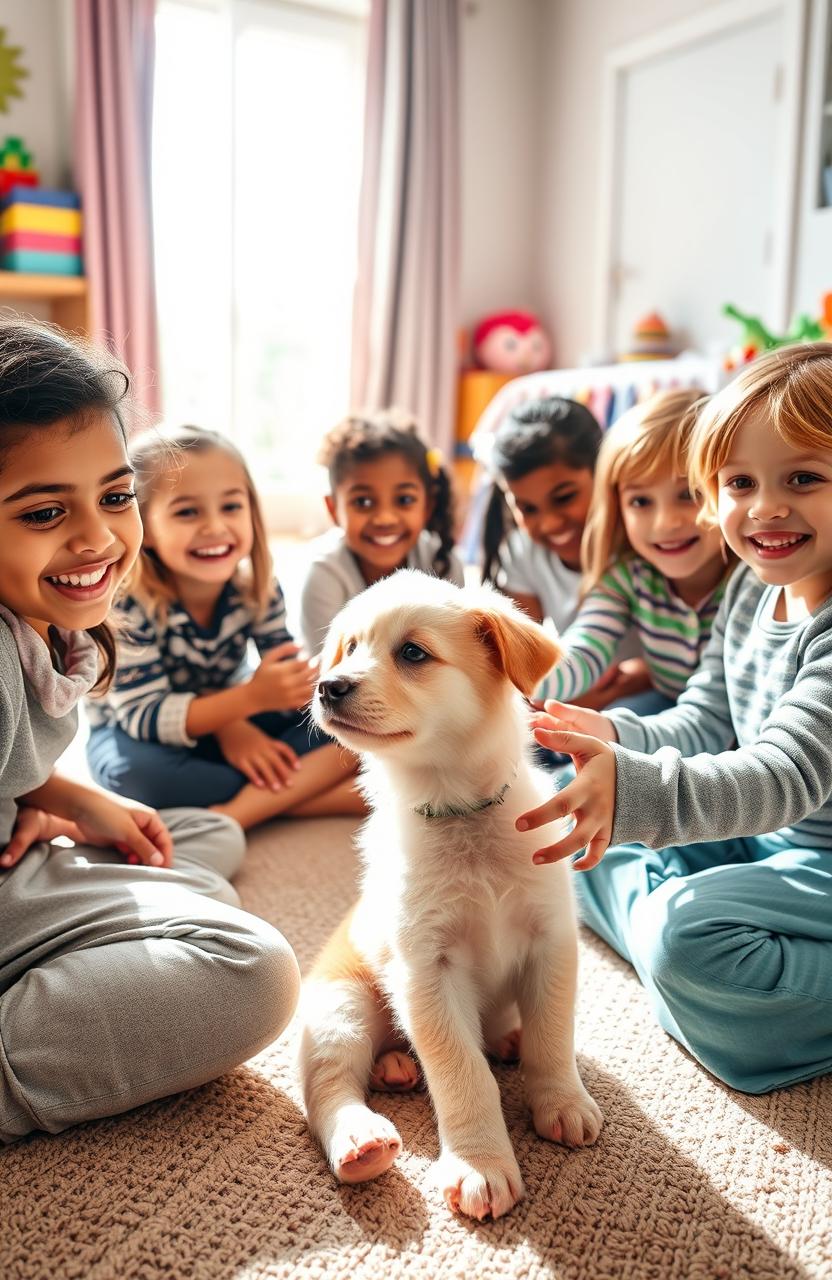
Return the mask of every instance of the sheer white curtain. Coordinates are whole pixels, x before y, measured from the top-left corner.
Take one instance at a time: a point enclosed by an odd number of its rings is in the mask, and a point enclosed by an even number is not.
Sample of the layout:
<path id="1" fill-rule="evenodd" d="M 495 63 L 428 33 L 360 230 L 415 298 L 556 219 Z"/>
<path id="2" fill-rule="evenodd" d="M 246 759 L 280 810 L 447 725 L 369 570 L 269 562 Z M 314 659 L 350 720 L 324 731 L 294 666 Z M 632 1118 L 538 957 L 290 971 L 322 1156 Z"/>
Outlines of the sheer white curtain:
<path id="1" fill-rule="evenodd" d="M 351 394 L 355 410 L 396 404 L 416 414 L 428 438 L 451 454 L 457 358 L 460 192 L 459 91 L 460 0 L 374 0 L 371 7 L 365 111 L 364 163 L 359 220 L 359 263 L 354 308 Z"/>

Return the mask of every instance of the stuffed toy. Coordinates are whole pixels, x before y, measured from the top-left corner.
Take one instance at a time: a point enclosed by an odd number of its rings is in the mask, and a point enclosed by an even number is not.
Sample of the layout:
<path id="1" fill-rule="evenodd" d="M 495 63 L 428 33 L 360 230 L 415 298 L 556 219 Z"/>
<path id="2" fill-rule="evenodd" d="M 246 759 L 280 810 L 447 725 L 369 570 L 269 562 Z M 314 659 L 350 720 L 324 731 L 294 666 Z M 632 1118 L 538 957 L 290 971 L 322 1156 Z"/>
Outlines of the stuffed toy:
<path id="1" fill-rule="evenodd" d="M 475 328 L 473 339 L 474 358 L 479 367 L 501 373 L 517 375 L 549 369 L 552 356 L 551 342 L 538 317 L 531 313 L 520 311 L 505 311 L 485 317 Z"/>

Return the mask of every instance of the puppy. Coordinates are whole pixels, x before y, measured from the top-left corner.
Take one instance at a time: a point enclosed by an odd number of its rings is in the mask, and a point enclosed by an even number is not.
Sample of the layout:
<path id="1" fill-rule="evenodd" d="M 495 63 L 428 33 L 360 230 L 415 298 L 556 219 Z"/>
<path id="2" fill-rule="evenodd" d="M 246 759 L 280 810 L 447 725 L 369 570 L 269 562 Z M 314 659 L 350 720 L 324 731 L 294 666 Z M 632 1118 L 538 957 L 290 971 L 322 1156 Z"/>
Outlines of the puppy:
<path id="1" fill-rule="evenodd" d="M 500 595 L 485 588 L 463 589 L 414 571 L 400 571 L 352 600 L 333 622 L 324 650 L 313 712 L 320 727 L 363 756 L 363 787 L 373 810 L 361 835 L 364 869 L 361 899 L 330 939 L 305 986 L 300 1066 L 307 1118 L 338 1180 L 352 1183 L 374 1178 L 390 1167 L 403 1145 L 394 1125 L 365 1105 L 367 1085 L 399 1091 L 419 1084 L 418 1058 L 437 1116 L 440 1137 L 439 1182 L 449 1208 L 478 1219 L 502 1216 L 523 1196 L 523 1184 L 486 1054 L 505 1060 L 522 1057 L 528 1101 L 538 1135 L 573 1147 L 595 1142 L 602 1124 L 602 1113 L 581 1082 L 574 1057 L 573 1020 L 577 962 L 576 924 L 568 865 L 535 866 L 530 859 L 540 837 L 515 831 L 515 818 L 552 794 L 552 779 L 531 765 L 527 708 L 520 694 L 529 695 L 559 656 L 555 642 Z"/>

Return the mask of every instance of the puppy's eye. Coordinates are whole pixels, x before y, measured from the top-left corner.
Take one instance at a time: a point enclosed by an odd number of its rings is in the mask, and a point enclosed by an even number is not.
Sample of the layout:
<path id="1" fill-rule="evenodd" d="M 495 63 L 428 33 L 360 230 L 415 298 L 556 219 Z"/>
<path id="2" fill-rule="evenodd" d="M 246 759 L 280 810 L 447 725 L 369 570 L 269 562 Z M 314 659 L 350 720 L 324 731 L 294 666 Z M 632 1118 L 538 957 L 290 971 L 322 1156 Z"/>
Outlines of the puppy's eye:
<path id="1" fill-rule="evenodd" d="M 426 651 L 416 644 L 412 642 L 406 642 L 402 647 L 399 652 L 402 659 L 409 663 L 419 663 L 427 659 L 429 655 Z"/>
<path id="2" fill-rule="evenodd" d="M 345 648 L 345 652 L 346 656 L 351 656 L 355 651 L 357 647 L 357 643 L 355 639 L 350 639 L 347 643 Z"/>

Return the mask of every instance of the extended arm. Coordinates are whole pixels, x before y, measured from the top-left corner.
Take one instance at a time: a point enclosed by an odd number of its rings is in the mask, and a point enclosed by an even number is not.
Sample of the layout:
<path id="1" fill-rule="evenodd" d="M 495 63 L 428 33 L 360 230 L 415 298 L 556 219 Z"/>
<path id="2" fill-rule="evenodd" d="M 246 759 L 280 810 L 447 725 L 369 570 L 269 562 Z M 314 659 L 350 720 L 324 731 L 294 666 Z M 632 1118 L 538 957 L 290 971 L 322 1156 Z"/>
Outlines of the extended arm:
<path id="1" fill-rule="evenodd" d="M 619 645 L 632 624 L 632 604 L 629 594 L 613 575 L 607 575 L 603 584 L 586 598 L 575 620 L 559 639 L 565 653 L 551 673 L 545 678 L 537 692 L 537 697 L 571 701 L 588 692 L 612 665 Z"/>

